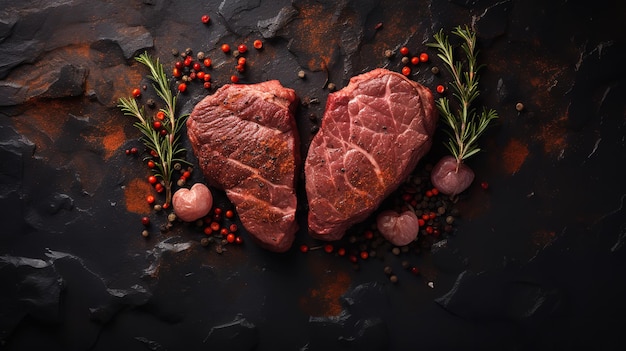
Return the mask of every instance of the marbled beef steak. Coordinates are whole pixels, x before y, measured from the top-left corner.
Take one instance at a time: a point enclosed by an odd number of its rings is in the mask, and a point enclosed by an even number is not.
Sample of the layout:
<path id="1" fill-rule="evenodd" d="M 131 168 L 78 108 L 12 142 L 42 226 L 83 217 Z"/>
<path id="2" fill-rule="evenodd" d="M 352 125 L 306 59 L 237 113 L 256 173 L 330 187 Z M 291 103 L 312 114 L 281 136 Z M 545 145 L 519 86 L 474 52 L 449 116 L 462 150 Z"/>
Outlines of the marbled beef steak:
<path id="1" fill-rule="evenodd" d="M 364 220 L 379 206 L 381 202 L 405 180 L 421 158 L 430 149 L 437 119 L 433 96 L 429 89 L 397 73 L 384 69 L 376 69 L 352 78 L 347 87 L 329 95 L 321 127 L 311 142 L 304 167 L 309 208 L 308 220 L 309 232 L 315 237 L 326 240 L 336 240 L 341 238 L 349 227 Z"/>
<path id="2" fill-rule="evenodd" d="M 297 98 L 293 90 L 284 87 L 277 81 L 268 81 L 262 83 L 246 85 L 225 85 L 196 105 L 187 121 L 188 135 L 201 169 L 210 184 L 225 190 L 228 197 L 235 206 L 241 221 L 245 228 L 261 246 L 272 251 L 283 252 L 289 249 L 293 242 L 298 227 L 295 216 L 297 202 L 295 189 L 296 171 L 300 163 L 298 135 L 293 113 L 297 105 Z"/>

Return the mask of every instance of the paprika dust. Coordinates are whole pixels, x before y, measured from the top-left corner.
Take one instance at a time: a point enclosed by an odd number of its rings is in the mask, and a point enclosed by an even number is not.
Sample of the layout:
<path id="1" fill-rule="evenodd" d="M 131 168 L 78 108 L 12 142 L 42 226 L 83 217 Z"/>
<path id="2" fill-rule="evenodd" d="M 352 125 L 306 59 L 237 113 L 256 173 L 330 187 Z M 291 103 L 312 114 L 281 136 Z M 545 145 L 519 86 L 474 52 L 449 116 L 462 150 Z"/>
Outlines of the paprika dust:
<path id="1" fill-rule="evenodd" d="M 516 139 L 511 139 L 502 151 L 503 155 L 502 156 L 503 166 L 507 174 L 513 175 L 518 172 L 523 164 L 529 153 L 528 146 L 522 142 Z"/>
<path id="2" fill-rule="evenodd" d="M 151 207 L 147 204 L 146 199 L 146 195 L 152 194 L 153 190 L 149 183 L 145 179 L 141 178 L 135 178 L 129 182 L 129 184 L 125 187 L 124 192 L 125 203 L 127 211 L 139 214 L 150 214 Z"/>

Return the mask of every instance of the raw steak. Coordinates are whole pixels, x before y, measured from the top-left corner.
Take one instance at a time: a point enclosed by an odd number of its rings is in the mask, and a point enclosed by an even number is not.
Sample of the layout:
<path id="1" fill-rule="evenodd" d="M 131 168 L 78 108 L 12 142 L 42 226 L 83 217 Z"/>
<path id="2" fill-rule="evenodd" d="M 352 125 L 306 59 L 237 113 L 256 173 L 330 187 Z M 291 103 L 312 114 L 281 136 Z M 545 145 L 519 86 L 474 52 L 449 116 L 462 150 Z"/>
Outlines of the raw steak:
<path id="1" fill-rule="evenodd" d="M 297 202 L 295 189 L 296 171 L 300 163 L 298 135 L 293 113 L 297 105 L 297 98 L 293 90 L 284 87 L 277 81 L 268 81 L 262 83 L 246 85 L 225 85 L 196 105 L 187 120 L 188 135 L 201 169 L 210 184 L 225 190 L 227 196 L 235 206 L 243 226 L 261 246 L 271 251 L 284 252 L 292 245 L 298 227 L 295 216 Z"/>
<path id="2" fill-rule="evenodd" d="M 437 120 L 433 97 L 429 89 L 397 73 L 384 69 L 376 69 L 351 79 L 347 87 L 329 95 L 321 127 L 311 142 L 305 163 L 306 191 L 309 205 L 308 224 L 310 233 L 315 237 L 326 240 L 336 240 L 341 238 L 349 227 L 364 220 L 379 206 L 381 202 L 405 180 L 421 158 L 429 151 Z"/>

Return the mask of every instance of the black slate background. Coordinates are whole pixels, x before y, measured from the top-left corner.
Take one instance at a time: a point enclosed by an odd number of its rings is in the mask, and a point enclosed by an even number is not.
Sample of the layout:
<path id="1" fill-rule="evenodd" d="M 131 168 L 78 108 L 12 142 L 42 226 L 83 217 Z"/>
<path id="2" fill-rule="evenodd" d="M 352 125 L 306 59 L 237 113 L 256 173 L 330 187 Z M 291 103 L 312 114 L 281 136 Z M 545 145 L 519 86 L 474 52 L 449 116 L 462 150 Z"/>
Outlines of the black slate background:
<path id="1" fill-rule="evenodd" d="M 0 349 L 13 350 L 207 349 L 242 350 L 405 350 L 409 349 L 544 350 L 582 349 L 619 350 L 626 346 L 622 330 L 625 318 L 626 171 L 625 38 L 625 6 L 619 1 L 331 1 L 82 1 L 0 1 L 0 206 L 4 219 L 0 235 Z M 380 49 L 408 46 L 422 52 L 435 31 L 461 24 L 472 24 L 478 32 L 482 63 L 481 102 L 498 110 L 501 118 L 482 140 L 485 152 L 468 161 L 478 176 L 475 183 L 457 204 L 462 213 L 454 234 L 429 253 L 408 258 L 424 269 L 421 276 L 413 277 L 392 258 L 363 262 L 357 272 L 344 259 L 316 251 L 303 256 L 296 247 L 282 256 L 264 251 L 249 242 L 219 255 L 198 245 L 201 235 L 192 227 L 181 223 L 164 235 L 155 230 L 148 241 L 141 237 L 140 215 L 126 211 L 123 192 L 130 181 L 147 173 L 138 160 L 124 155 L 124 149 L 140 145 L 132 124 L 115 106 L 118 98 L 129 94 L 132 87 L 147 83 L 144 70 L 131 57 L 147 49 L 169 68 L 174 63 L 171 48 L 202 50 L 214 57 L 213 86 L 225 84 L 231 71 L 230 58 L 219 54 L 219 45 L 265 37 L 265 50 L 249 53 L 249 70 L 242 80 L 245 84 L 276 78 L 300 95 L 321 100 L 297 112 L 304 153 L 310 136 L 310 113 L 321 119 L 327 91 L 323 86 L 327 79 L 341 87 L 354 75 L 379 66 L 400 71 L 399 58 L 385 60 Z M 349 285 L 342 294 L 340 314 L 329 316 L 321 313 L 331 302 L 313 298 L 313 291 L 323 291 L 340 277 L 349 277 Z M 127 139 L 110 155 L 99 143 L 113 125 L 119 125 Z M 519 168 L 507 173 L 510 140 L 519 141 L 529 152 Z M 181 112 L 188 112 L 207 92 L 197 85 L 181 98 Z M 432 89 L 446 78 L 433 76 L 427 66 L 411 76 Z M 399 272 L 400 284 L 391 284 L 381 272 L 387 263 Z M 444 150 L 438 142 L 426 162 L 435 160 Z M 213 18 L 210 27 L 199 22 L 205 12 Z M 295 243 L 312 243 L 303 231 Z M 305 68 L 308 78 L 300 81 L 295 72 Z M 477 185 L 482 180 L 491 184 L 487 193 Z M 517 101 L 527 106 L 521 114 L 514 110 Z M 320 70 L 321 57 L 325 57 L 328 71 Z M 198 171 L 193 180 L 203 181 Z"/>

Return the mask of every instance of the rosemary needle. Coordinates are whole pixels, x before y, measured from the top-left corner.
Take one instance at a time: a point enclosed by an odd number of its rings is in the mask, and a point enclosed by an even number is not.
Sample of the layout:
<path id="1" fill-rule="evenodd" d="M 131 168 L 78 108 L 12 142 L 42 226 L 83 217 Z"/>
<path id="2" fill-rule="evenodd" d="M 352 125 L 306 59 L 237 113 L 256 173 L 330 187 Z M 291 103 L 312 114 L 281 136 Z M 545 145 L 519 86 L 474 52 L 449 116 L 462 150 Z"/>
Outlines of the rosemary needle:
<path id="1" fill-rule="evenodd" d="M 176 118 L 176 98 L 169 86 L 168 80 L 162 65 L 158 59 L 154 59 L 145 52 L 135 59 L 149 68 L 150 73 L 147 77 L 153 81 L 153 88 L 165 104 L 165 108 L 160 109 L 164 114 L 168 122 L 163 124 L 163 128 L 168 132 L 164 136 L 153 127 L 153 120 L 147 117 L 144 108 L 139 106 L 133 97 L 120 98 L 118 106 L 126 116 L 136 117 L 137 121 L 133 124 L 142 134 L 142 140 L 145 146 L 156 153 L 155 168 L 155 175 L 163 180 L 166 196 L 165 204 L 170 204 L 172 196 L 172 186 L 173 164 L 177 162 L 189 163 L 182 158 L 187 150 L 179 146 L 179 133 L 188 114 Z"/>
<path id="2" fill-rule="evenodd" d="M 467 58 L 463 61 L 455 61 L 454 57 L 453 48 L 449 41 L 448 36 L 441 30 L 434 35 L 435 42 L 426 45 L 438 49 L 438 57 L 443 60 L 446 68 L 453 78 L 451 85 L 457 104 L 457 112 L 453 112 L 450 105 L 450 100 L 446 97 L 439 98 L 436 103 L 445 123 L 450 127 L 451 131 L 446 131 L 449 136 L 446 146 L 455 158 L 457 162 L 457 168 L 464 160 L 480 151 L 477 141 L 492 120 L 498 118 L 497 112 L 492 109 L 488 110 L 484 109 L 478 114 L 472 104 L 479 95 L 478 82 L 479 78 L 478 72 L 482 66 L 477 65 L 476 34 L 466 26 L 464 27 L 458 26 L 451 32 L 462 40 L 461 48 Z"/>

